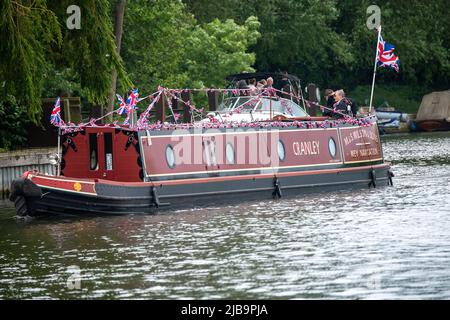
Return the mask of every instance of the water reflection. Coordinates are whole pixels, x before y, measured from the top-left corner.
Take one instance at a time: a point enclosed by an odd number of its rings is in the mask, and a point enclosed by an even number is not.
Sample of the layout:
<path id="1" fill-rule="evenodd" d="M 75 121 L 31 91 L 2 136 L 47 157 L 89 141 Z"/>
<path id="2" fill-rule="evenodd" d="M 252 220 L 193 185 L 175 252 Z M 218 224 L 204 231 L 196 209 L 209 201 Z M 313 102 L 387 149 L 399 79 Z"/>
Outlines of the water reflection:
<path id="1" fill-rule="evenodd" d="M 300 194 L 294 198 L 277 201 L 258 201 L 229 206 L 168 212 L 152 216 L 95 217 L 86 219 L 40 219 L 25 223 L 14 221 L 11 209 L 3 209 L 0 218 L 0 298 L 244 298 L 248 299 L 275 298 L 325 298 L 330 299 L 393 298 L 450 299 L 450 201 L 448 196 L 450 172 L 450 134 L 444 134 L 384 137 L 384 151 L 387 159 L 392 161 L 395 174 L 394 187 L 354 191 L 337 191 L 314 194 Z M 67 289 L 68 267 L 74 265 L 81 269 L 81 290 Z"/>

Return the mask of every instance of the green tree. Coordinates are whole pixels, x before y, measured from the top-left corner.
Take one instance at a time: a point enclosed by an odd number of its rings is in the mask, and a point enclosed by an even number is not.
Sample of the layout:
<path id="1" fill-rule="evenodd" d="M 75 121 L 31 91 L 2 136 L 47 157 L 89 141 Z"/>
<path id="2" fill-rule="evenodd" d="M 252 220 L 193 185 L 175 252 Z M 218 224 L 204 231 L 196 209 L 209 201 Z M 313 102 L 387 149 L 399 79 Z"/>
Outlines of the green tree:
<path id="1" fill-rule="evenodd" d="M 157 85 L 178 86 L 185 82 L 186 76 L 179 67 L 183 62 L 184 46 L 184 40 L 193 24 L 193 18 L 184 10 L 184 6 L 180 1 L 166 0 L 137 0 L 127 3 L 124 21 L 124 32 L 122 42 L 122 55 L 127 70 L 136 87 L 150 91 L 156 89 Z M 119 90 L 124 91 L 130 89 L 123 83 Z"/>
<path id="2" fill-rule="evenodd" d="M 41 97 L 45 74 L 51 67 L 51 63 L 46 59 L 47 47 L 52 45 L 56 47 L 60 46 L 62 38 L 60 28 L 55 14 L 47 8 L 46 1 L 42 0 L 29 1 L 25 0 L 1 0 L 0 5 L 0 84 L 2 88 L 1 100 L 9 100 L 8 96 L 14 96 L 18 104 L 26 109 L 29 117 L 37 123 L 41 109 Z"/>
<path id="3" fill-rule="evenodd" d="M 236 24 L 233 20 L 229 19 L 223 22 L 216 19 L 209 23 L 195 26 L 193 30 L 186 40 L 186 66 L 189 77 L 189 85 L 196 87 L 223 87 L 225 84 L 225 77 L 230 74 L 255 71 L 252 67 L 256 57 L 254 53 L 247 52 L 248 47 L 256 43 L 261 34 L 258 31 L 260 24 L 256 17 L 252 16 L 247 19 L 243 25 Z"/>
<path id="4" fill-rule="evenodd" d="M 63 72 L 69 67 L 71 74 L 79 85 L 83 95 L 87 97 L 90 103 L 106 107 L 109 95 L 113 70 L 117 71 L 119 79 L 128 87 L 132 86 L 123 66 L 122 60 L 116 49 L 115 38 L 112 25 L 112 11 L 109 0 L 84 0 L 79 3 L 81 14 L 81 28 L 71 30 L 66 28 L 67 8 L 74 1 L 68 0 L 59 1 L 55 0 L 49 0 L 49 8 L 55 11 L 60 22 L 63 42 L 60 49 L 52 48 L 48 55 L 53 63 L 53 67 L 59 72 Z"/>
<path id="5" fill-rule="evenodd" d="M 255 55 L 248 52 L 250 45 L 255 44 L 259 35 L 258 31 L 259 23 L 255 17 L 250 17 L 241 26 L 230 20 L 222 22 L 217 19 L 209 23 L 199 25 L 181 1 L 165 0 L 143 0 L 130 2 L 127 6 L 125 17 L 122 55 L 127 69 L 136 86 L 148 92 L 155 89 L 159 84 L 167 87 L 204 86 L 224 86 L 224 76 L 233 73 L 253 70 L 251 66 L 255 60 Z M 121 90 L 125 90 L 127 86 L 122 86 Z"/>

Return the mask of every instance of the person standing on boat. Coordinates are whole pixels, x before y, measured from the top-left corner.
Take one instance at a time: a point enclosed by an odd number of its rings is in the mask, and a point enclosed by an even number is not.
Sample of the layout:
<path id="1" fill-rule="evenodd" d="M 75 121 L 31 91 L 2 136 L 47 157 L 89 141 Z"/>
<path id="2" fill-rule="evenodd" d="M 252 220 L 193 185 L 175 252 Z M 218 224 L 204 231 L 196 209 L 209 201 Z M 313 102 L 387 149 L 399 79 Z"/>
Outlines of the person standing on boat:
<path id="1" fill-rule="evenodd" d="M 352 112 L 356 112 L 358 110 L 354 110 L 356 106 L 357 105 L 350 100 L 350 99 L 345 96 L 345 92 L 341 89 L 342 90 L 337 90 L 334 94 L 334 100 L 335 102 L 333 106 L 334 115 L 338 118 L 340 118 L 344 115 L 356 116 L 357 115 Z"/>
<path id="2" fill-rule="evenodd" d="M 249 88 L 246 81 L 244 80 L 240 80 L 237 84 L 237 88 L 239 91 L 239 96 L 245 96 L 249 94 Z"/>
<path id="3" fill-rule="evenodd" d="M 266 82 L 266 86 L 264 87 L 268 88 L 272 88 L 274 81 L 272 77 L 268 77 L 270 78 L 267 78 Z"/>
<path id="4" fill-rule="evenodd" d="M 253 78 L 249 80 L 249 84 L 248 87 L 250 90 L 250 95 L 256 95 L 257 93 L 257 86 L 256 88 L 257 82 L 255 78 Z"/>
<path id="5" fill-rule="evenodd" d="M 334 94 L 334 90 L 330 89 L 326 89 L 325 92 L 325 94 L 326 108 L 323 108 L 322 112 L 323 114 L 323 116 L 332 116 L 333 112 L 332 112 L 334 104 L 335 104 Z"/>

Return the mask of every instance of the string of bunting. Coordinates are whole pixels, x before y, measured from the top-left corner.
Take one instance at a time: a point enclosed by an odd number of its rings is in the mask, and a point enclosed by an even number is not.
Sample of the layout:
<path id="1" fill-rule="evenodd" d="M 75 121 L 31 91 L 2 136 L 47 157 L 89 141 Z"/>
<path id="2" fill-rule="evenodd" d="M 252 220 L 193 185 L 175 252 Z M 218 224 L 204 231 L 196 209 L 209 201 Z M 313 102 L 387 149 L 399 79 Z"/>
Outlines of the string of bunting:
<path id="1" fill-rule="evenodd" d="M 326 128 L 345 124 L 362 126 L 366 126 L 370 124 L 370 116 L 365 118 L 355 118 L 314 102 L 308 101 L 302 97 L 298 97 L 288 92 L 284 92 L 275 88 L 271 87 L 259 89 L 238 89 L 234 88 L 226 89 L 170 89 L 159 86 L 156 92 L 139 99 L 134 99 L 135 107 L 140 102 L 148 99 L 152 100 L 146 109 L 141 114 L 137 122 L 135 127 L 131 127 L 128 122 L 132 108 L 127 107 L 127 117 L 122 125 L 128 125 L 130 129 L 161 130 L 187 129 L 198 128 L 258 128 L 281 127 L 312 128 Z M 245 95 L 253 97 L 222 116 L 226 117 L 236 113 L 241 113 L 244 107 L 254 105 L 264 97 L 274 98 L 278 101 L 281 97 L 276 94 L 278 93 L 304 102 L 308 108 L 315 107 L 319 107 L 323 110 L 329 110 L 334 114 L 338 114 L 343 118 L 321 121 L 317 122 L 313 121 L 291 121 L 287 122 L 277 121 L 228 122 L 220 122 L 216 119 L 210 117 L 211 122 L 185 123 L 178 123 L 179 115 L 174 112 L 172 106 L 172 99 L 179 101 L 190 109 L 192 114 L 194 112 L 201 115 L 204 113 L 204 108 L 198 109 L 192 104 L 190 100 L 185 101 L 179 97 L 182 93 L 188 93 L 191 92 L 218 92 L 226 95 L 239 96 Z M 87 122 L 76 125 L 73 123 L 66 124 L 60 119 L 56 122 L 54 113 L 57 108 L 60 100 L 57 100 L 52 117 L 52 124 L 62 129 L 63 134 L 80 131 L 88 126 L 97 127 L 97 122 L 116 113 L 119 114 L 123 110 L 123 106 L 106 114 L 101 117 L 96 119 L 92 118 Z M 161 97 L 168 99 L 168 106 L 176 123 L 164 123 L 158 122 L 151 124 L 148 123 L 148 117 L 150 112 Z M 287 101 L 280 99 L 281 103 L 292 116 L 293 114 L 292 109 Z M 116 119 L 112 124 L 106 125 L 112 127 L 121 127 Z M 137 93 L 137 89 L 131 91 Z M 57 115 L 60 118 L 59 109 Z"/>

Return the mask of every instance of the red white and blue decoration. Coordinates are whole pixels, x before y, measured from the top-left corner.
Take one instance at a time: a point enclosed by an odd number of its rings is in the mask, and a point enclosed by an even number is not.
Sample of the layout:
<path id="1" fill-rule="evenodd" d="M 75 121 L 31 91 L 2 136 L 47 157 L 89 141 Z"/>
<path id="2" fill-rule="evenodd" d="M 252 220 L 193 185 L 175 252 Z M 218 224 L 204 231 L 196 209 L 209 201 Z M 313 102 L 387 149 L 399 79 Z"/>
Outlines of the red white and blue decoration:
<path id="1" fill-rule="evenodd" d="M 377 63 L 378 67 L 392 68 L 393 69 L 397 72 L 399 72 L 399 66 L 400 64 L 399 59 L 394 53 L 396 47 L 393 45 L 384 41 L 380 32 L 380 37 L 378 47 L 378 52 Z"/>
<path id="2" fill-rule="evenodd" d="M 61 118 L 60 111 L 61 111 L 61 107 L 60 105 L 61 101 L 60 97 L 58 97 L 55 102 L 54 107 L 51 114 L 50 119 L 50 123 L 53 125 L 58 127 L 65 124 Z"/>

